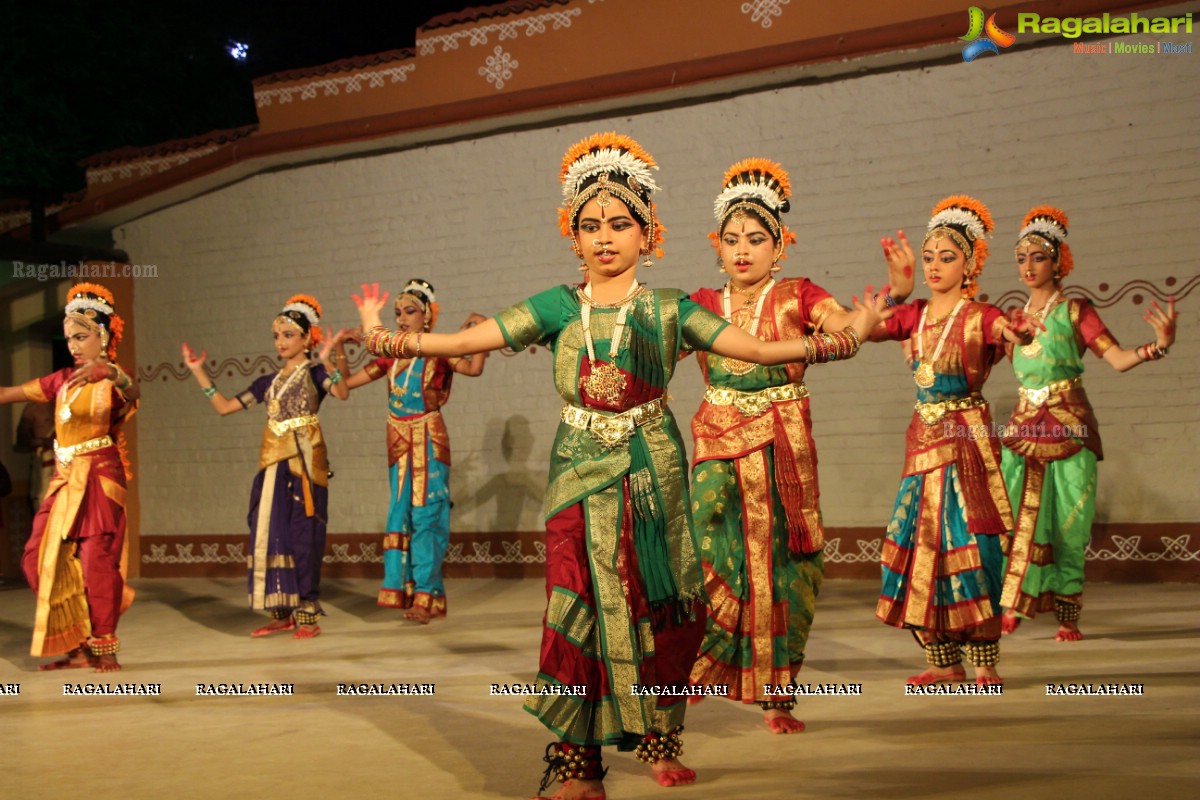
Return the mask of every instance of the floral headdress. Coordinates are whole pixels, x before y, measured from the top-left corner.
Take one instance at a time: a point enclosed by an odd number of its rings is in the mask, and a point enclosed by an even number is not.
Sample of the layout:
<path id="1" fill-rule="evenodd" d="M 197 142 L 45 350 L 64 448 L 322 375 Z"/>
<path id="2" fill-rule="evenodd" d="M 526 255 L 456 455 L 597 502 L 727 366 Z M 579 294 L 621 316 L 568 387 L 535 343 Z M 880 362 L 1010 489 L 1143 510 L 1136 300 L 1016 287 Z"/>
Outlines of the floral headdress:
<path id="1" fill-rule="evenodd" d="M 714 202 L 714 213 L 718 223 L 718 230 L 709 234 L 714 246 L 719 248 L 720 236 L 729 222 L 749 213 L 762 220 L 771 232 L 776 244 L 774 257 L 776 262 L 786 259 L 785 247 L 796 241 L 796 235 L 781 221 L 781 215 L 790 209 L 791 184 L 789 174 L 776 162 L 760 158 L 749 158 L 733 164 L 725 174 L 722 184 L 723 189 Z"/>
<path id="2" fill-rule="evenodd" d="M 560 175 L 564 204 L 559 210 L 560 229 L 563 236 L 573 238 L 580 210 L 594 196 L 602 206 L 607 205 L 612 196 L 622 200 L 646 230 L 649 243 L 658 258 L 662 258 L 665 229 L 657 219 L 655 206 L 649 195 L 659 189 L 651 173 L 659 168 L 653 158 L 631 137 L 615 133 L 603 133 L 590 136 L 572 146 L 564 156 Z"/>
<path id="3" fill-rule="evenodd" d="M 99 333 L 103 350 L 109 361 L 116 361 L 117 346 L 122 338 L 124 327 L 124 320 L 114 312 L 113 296 L 110 290 L 98 284 L 88 283 L 80 283 L 71 287 L 67 295 L 68 301 L 65 307 L 65 317 L 72 320 L 89 329 Z"/>
<path id="4" fill-rule="evenodd" d="M 955 242 L 966 258 L 962 294 L 969 299 L 974 297 L 978 291 L 977 280 L 983 269 L 988 255 L 987 239 L 994 229 L 994 222 L 986 206 L 974 198 L 964 195 L 946 197 L 934 207 L 924 240 L 925 243 L 934 238 L 946 237 Z"/>
<path id="5" fill-rule="evenodd" d="M 323 337 L 319 324 L 322 311 L 320 303 L 310 295 L 298 294 L 290 297 L 275 319 L 291 324 L 310 336 L 310 346 L 315 347 L 321 343 Z"/>
<path id="6" fill-rule="evenodd" d="M 434 287 L 426 280 L 419 278 L 414 278 L 409 280 L 399 294 L 408 295 L 418 302 L 421 307 L 427 314 L 426 329 L 430 331 L 434 327 L 441 307 L 435 300 Z"/>
<path id="7" fill-rule="evenodd" d="M 1047 250 L 1055 264 L 1055 281 L 1061 280 L 1073 270 L 1073 257 L 1069 246 L 1065 241 L 1068 234 L 1068 218 L 1065 212 L 1052 206 L 1038 206 L 1029 211 L 1023 221 L 1023 226 L 1018 236 L 1016 248 L 1029 244 L 1036 244 Z"/>

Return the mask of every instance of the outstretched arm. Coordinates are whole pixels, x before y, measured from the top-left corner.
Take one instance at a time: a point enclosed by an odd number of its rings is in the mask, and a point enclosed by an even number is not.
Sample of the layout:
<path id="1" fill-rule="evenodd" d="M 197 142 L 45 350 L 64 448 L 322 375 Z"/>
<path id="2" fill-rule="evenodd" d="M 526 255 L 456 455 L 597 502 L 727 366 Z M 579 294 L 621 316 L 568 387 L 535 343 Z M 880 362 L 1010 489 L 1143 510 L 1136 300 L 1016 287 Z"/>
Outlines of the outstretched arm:
<path id="1" fill-rule="evenodd" d="M 182 355 L 185 365 L 193 374 L 206 397 L 208 397 L 214 409 L 222 416 L 244 410 L 242 403 L 235 398 L 226 397 L 218 391 L 211 380 L 203 371 L 203 365 L 207 355 L 206 350 L 198 356 L 186 342 L 182 344 Z"/>
<path id="2" fill-rule="evenodd" d="M 21 386 L 11 386 L 9 387 L 0 387 L 0 404 L 9 404 L 28 401 Z"/>
<path id="3" fill-rule="evenodd" d="M 1160 359 L 1166 355 L 1169 347 L 1175 343 L 1178 314 L 1175 310 L 1174 296 L 1171 296 L 1165 313 L 1154 301 L 1151 308 L 1146 311 L 1143 318 L 1155 331 L 1155 341 L 1130 349 L 1126 349 L 1119 346 L 1113 346 L 1104 351 L 1103 359 L 1119 372 L 1124 372 L 1147 361 Z"/>
<path id="4" fill-rule="evenodd" d="M 795 339 L 769 342 L 761 341 L 735 326 L 727 326 L 714 340 L 711 349 L 714 353 L 744 361 L 768 365 L 796 362 L 816 363 L 849 358 L 857 351 L 858 344 L 881 320 L 889 318 L 894 311 L 886 306 L 885 292 L 875 296 L 872 287 L 867 287 L 865 294 L 868 304 L 860 302 L 857 297 L 851 298 L 856 309 L 844 333 L 853 335 L 843 338 L 836 334 L 822 334 L 826 337 L 835 337 L 830 347 L 827 339 L 806 336 Z"/>
<path id="5" fill-rule="evenodd" d="M 387 292 L 380 293 L 378 284 L 362 284 L 363 294 L 353 296 L 360 313 L 367 350 L 376 355 L 407 358 L 422 356 L 451 357 L 494 351 L 505 347 L 507 343 L 499 326 L 493 318 L 476 325 L 451 334 L 440 334 L 416 332 L 395 332 L 383 328 L 379 314 L 389 296 Z"/>

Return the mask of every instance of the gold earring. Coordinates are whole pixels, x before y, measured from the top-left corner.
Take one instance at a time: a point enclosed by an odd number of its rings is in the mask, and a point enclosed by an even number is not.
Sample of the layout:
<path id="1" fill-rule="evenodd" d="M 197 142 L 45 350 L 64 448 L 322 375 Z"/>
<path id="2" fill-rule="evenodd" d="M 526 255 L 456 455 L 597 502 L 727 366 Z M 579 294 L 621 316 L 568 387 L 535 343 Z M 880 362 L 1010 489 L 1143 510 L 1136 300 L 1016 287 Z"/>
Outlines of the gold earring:
<path id="1" fill-rule="evenodd" d="M 646 268 L 650 268 L 654 266 L 655 262 L 650 256 L 650 252 L 649 248 L 645 248 L 642 252 L 644 256 L 643 265 Z"/>

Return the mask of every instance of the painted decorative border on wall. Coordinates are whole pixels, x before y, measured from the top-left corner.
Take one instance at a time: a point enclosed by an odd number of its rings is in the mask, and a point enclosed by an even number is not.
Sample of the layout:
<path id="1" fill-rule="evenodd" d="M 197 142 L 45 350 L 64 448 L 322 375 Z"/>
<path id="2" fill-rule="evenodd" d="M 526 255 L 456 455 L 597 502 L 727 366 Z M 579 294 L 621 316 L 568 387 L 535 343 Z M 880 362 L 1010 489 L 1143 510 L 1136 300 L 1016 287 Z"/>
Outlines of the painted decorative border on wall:
<path id="1" fill-rule="evenodd" d="M 1087 579 L 1094 581 L 1131 583 L 1146 582 L 1200 582 L 1200 523 L 1168 523 L 1148 524 L 1114 523 L 1095 525 L 1087 556 Z M 545 553 L 543 532 L 478 532 L 452 534 L 444 570 L 446 577 L 475 577 L 529 578 L 544 576 Z M 245 538 L 213 534 L 142 538 L 141 575 L 145 577 L 235 577 L 245 572 Z M 827 528 L 826 577 L 834 579 L 878 579 L 883 528 Z M 381 533 L 329 535 L 323 574 L 328 577 L 382 577 Z"/>
<path id="2" fill-rule="evenodd" d="M 1185 281 L 1182 286 L 1177 286 L 1179 279 L 1173 276 L 1166 277 L 1161 288 L 1146 280 L 1138 279 L 1129 281 L 1113 290 L 1105 281 L 1097 285 L 1097 292 L 1083 286 L 1069 284 L 1063 291 L 1066 296 L 1089 299 L 1098 308 L 1106 308 L 1114 306 L 1128 295 L 1133 305 L 1138 306 L 1142 305 L 1146 299 L 1145 295 L 1150 295 L 1152 300 L 1165 304 L 1172 295 L 1177 301 L 1185 298 L 1200 285 L 1200 275 L 1195 275 Z M 1010 290 L 994 299 L 982 292 L 979 297 L 980 302 L 988 302 L 1001 308 L 1024 304 L 1028 297 L 1026 292 L 1019 290 Z"/>
<path id="3" fill-rule="evenodd" d="M 205 373 L 212 379 L 223 377 L 255 377 L 275 372 L 279 367 L 278 357 L 264 354 L 254 357 L 244 356 L 240 358 L 230 357 L 220 361 L 211 358 L 205 365 Z M 138 382 L 143 383 L 157 381 L 166 382 L 170 380 L 185 381 L 191 380 L 191 373 L 181 360 L 139 366 L 137 373 Z M 372 359 L 364 350 L 353 345 L 347 345 L 347 351 L 351 372 L 356 371 Z M 508 348 L 503 348 L 497 353 L 506 357 L 514 357 L 521 354 Z M 521 352 L 528 354 L 535 354 L 542 348 L 534 345 Z"/>

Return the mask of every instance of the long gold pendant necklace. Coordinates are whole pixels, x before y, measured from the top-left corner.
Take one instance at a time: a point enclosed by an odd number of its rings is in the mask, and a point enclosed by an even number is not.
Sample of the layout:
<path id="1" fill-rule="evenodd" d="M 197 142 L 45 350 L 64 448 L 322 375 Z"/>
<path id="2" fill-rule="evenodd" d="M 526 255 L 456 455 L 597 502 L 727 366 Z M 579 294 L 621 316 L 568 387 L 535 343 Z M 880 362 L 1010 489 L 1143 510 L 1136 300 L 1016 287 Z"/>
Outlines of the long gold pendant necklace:
<path id="1" fill-rule="evenodd" d="M 1026 357 L 1031 358 L 1035 358 L 1041 354 L 1043 350 L 1040 340 L 1040 333 L 1034 336 L 1034 340 L 1029 344 L 1021 347 L 1021 353 Z M 1059 297 L 1061 290 L 1056 290 L 1047 303 L 1043 306 L 1041 310 L 1033 315 L 1038 320 L 1044 322 Z M 1026 314 L 1029 312 L 1031 301 L 1032 303 L 1032 293 L 1023 310 Z"/>
<path id="2" fill-rule="evenodd" d="M 592 398 L 614 405 L 618 404 L 625 394 L 626 385 L 625 378 L 615 363 L 619 350 L 628 313 L 634 299 L 641 293 L 643 286 L 635 281 L 629 292 L 617 305 L 618 313 L 610 343 L 607 363 L 597 363 L 590 325 L 592 307 L 603 308 L 611 308 L 615 305 L 596 304 L 592 299 L 590 282 L 582 291 L 581 319 L 591 372 L 585 383 L 586 390 Z"/>
<path id="3" fill-rule="evenodd" d="M 65 385 L 60 389 L 59 398 L 59 403 L 58 418 L 60 422 L 65 423 L 69 422 L 72 417 L 71 405 L 83 390 L 84 386 L 77 387 L 72 395 L 68 399 L 66 396 L 66 387 Z"/>
<path id="4" fill-rule="evenodd" d="M 923 307 L 915 339 L 915 352 L 919 365 L 914 374 L 914 381 L 920 388 L 929 388 L 933 386 L 936 378 L 933 366 L 937 361 L 941 354 L 951 328 L 959 311 L 965 302 L 965 298 L 960 297 L 953 309 L 945 320 L 945 324 L 932 357 L 927 363 L 923 356 L 923 337 L 929 305 Z"/>
<path id="5" fill-rule="evenodd" d="M 751 325 L 747 332 L 756 338 L 766 298 L 775 284 L 773 277 L 761 288 L 753 314 Z M 758 365 L 724 356 L 720 363 L 722 368 L 731 374 L 740 376 L 749 373 Z M 727 322 L 733 323 L 733 315 L 731 309 L 731 287 L 734 283 L 730 280 L 724 288 L 722 301 L 723 315 Z"/>

